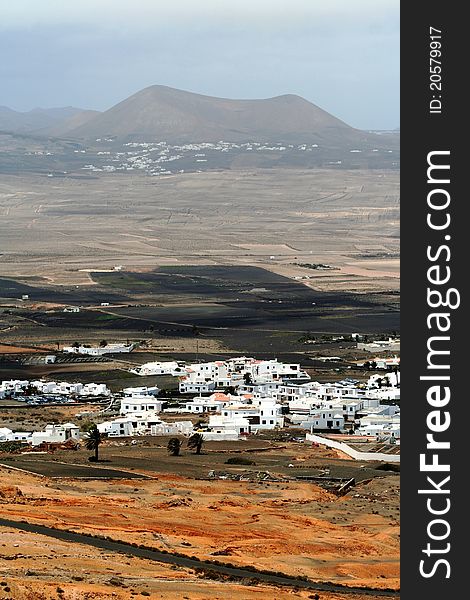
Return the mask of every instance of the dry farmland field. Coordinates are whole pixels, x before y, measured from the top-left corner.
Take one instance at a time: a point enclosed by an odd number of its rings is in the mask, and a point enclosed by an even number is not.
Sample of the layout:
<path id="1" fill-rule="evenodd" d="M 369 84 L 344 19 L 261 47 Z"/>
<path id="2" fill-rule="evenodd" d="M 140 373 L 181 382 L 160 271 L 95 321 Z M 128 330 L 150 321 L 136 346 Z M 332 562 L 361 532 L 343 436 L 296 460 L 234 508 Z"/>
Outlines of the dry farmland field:
<path id="1" fill-rule="evenodd" d="M 288 276 L 312 275 L 311 285 L 317 289 L 328 289 L 334 284 L 336 289 L 397 289 L 399 233 L 399 176 L 397 171 L 372 171 L 267 169 L 244 171 L 205 172 L 155 178 L 137 175 L 78 176 L 57 180 L 39 175 L 4 175 L 0 190 L 0 232 L 2 259 L 0 275 L 6 277 L 34 277 L 39 282 L 85 285 L 90 282 L 87 271 L 114 268 L 117 264 L 130 271 L 145 271 L 168 265 L 255 265 Z M 325 264 L 336 269 L 316 270 L 301 265 Z"/>

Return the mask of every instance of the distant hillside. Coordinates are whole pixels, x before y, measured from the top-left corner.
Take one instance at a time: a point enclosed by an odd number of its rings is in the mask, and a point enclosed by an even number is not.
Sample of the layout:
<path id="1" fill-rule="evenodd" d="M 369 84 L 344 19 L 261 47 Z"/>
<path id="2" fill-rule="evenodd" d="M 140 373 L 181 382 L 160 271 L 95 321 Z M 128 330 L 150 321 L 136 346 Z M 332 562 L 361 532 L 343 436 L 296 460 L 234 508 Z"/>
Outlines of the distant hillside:
<path id="1" fill-rule="evenodd" d="M 71 121 L 69 127 L 63 123 L 60 135 L 80 139 L 93 139 L 105 137 L 113 137 L 123 140 L 138 140 L 142 141 L 161 140 L 172 142 L 259 141 L 268 141 L 300 143 L 306 142 L 333 145 L 352 144 L 365 141 L 376 136 L 354 129 L 315 105 L 296 95 L 284 95 L 266 99 L 252 100 L 234 100 L 207 96 L 156 85 L 142 90 L 104 112 L 93 116 L 83 124 L 75 126 Z"/>
<path id="2" fill-rule="evenodd" d="M 98 111 L 92 110 L 82 110 L 76 113 L 71 116 L 37 132 L 36 133 L 53 137 L 57 137 L 59 138 L 68 136 L 68 132 L 77 128 L 87 123 L 97 115 L 102 114 Z"/>
<path id="3" fill-rule="evenodd" d="M 0 106 L 0 130 L 16 133 L 35 133 L 46 132 L 49 128 L 53 128 L 64 122 L 71 121 L 73 128 L 84 121 L 78 120 L 75 124 L 74 119 L 78 119 L 81 114 L 92 112 L 97 115 L 96 111 L 86 111 L 82 109 L 73 107 L 62 107 L 46 109 L 40 108 L 36 108 L 26 112 L 22 112 L 16 111 L 4 106 Z"/>

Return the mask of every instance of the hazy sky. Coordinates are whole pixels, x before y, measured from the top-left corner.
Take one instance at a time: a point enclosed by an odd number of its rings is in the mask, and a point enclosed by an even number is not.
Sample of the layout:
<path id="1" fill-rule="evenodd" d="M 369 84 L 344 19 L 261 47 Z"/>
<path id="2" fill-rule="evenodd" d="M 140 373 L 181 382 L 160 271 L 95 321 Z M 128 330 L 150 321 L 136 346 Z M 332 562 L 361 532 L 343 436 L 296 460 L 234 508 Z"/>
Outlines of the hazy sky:
<path id="1" fill-rule="evenodd" d="M 0 103 L 20 111 L 35 107 L 74 106 L 104 110 L 148 85 L 161 84 L 209 95 L 237 98 L 264 98 L 286 93 L 301 95 L 355 127 L 367 129 L 389 129 L 399 126 L 399 0 L 0 0 Z"/>

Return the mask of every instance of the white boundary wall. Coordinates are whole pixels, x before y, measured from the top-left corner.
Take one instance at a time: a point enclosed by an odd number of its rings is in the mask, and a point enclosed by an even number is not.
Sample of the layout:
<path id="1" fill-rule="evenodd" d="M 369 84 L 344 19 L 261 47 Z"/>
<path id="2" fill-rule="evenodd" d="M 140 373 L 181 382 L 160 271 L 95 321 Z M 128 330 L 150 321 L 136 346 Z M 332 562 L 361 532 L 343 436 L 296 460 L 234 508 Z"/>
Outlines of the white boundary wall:
<path id="1" fill-rule="evenodd" d="M 317 435 L 308 433 L 306 435 L 306 441 L 316 442 L 339 450 L 347 454 L 356 460 L 367 461 L 383 461 L 400 463 L 400 455 L 370 452 L 361 452 L 356 450 L 347 444 Z"/>

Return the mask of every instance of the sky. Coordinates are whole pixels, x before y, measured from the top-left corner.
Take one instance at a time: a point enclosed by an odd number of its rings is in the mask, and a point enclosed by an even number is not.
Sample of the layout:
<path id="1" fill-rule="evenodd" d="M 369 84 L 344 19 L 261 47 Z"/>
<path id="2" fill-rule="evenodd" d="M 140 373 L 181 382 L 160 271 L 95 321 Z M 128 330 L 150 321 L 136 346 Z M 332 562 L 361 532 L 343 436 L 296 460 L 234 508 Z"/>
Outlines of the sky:
<path id="1" fill-rule="evenodd" d="M 0 104 L 23 112 L 36 107 L 76 106 L 82 108 L 104 110 L 149 85 L 159 84 L 213 96 L 236 98 L 265 98 L 288 93 L 300 95 L 353 126 L 362 129 L 392 129 L 399 126 L 399 0 L 0 0 Z"/>

